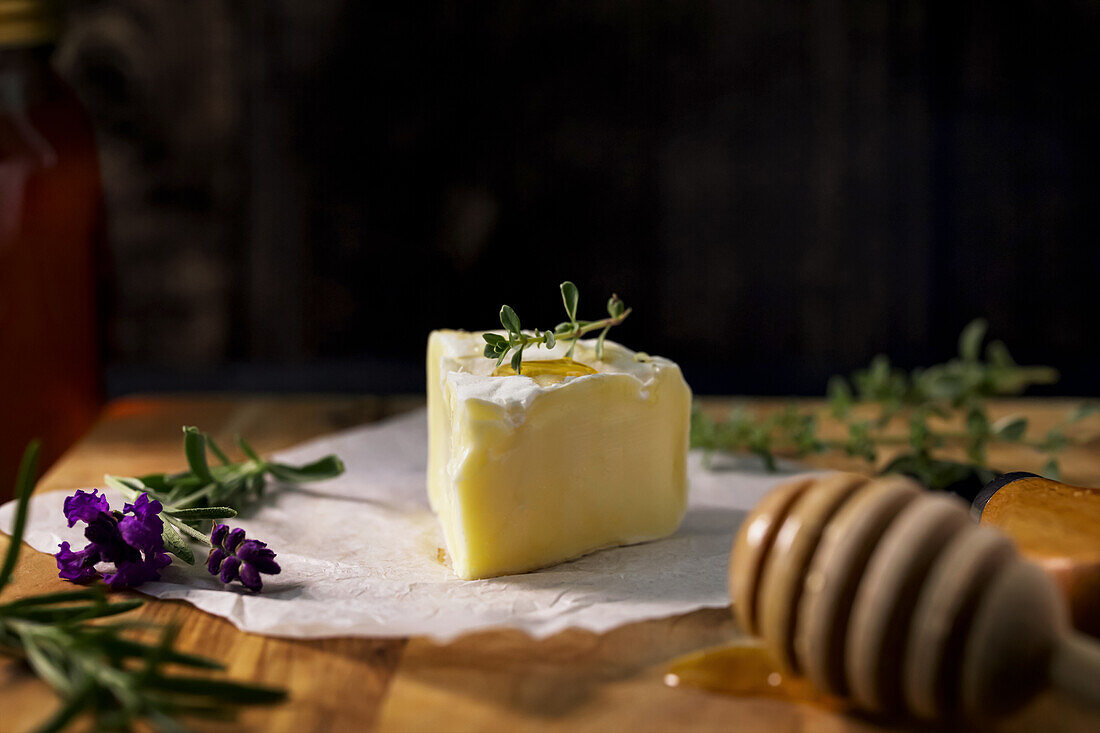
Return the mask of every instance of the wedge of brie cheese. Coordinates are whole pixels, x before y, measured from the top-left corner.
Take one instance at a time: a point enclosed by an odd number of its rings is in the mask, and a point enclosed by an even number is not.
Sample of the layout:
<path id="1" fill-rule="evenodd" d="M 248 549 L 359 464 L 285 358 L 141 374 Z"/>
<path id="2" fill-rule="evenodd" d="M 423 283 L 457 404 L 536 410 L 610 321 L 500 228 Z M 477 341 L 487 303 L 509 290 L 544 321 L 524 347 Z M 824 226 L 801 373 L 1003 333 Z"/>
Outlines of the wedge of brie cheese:
<path id="1" fill-rule="evenodd" d="M 519 375 L 483 356 L 484 341 L 480 332 L 442 330 L 431 333 L 428 346 L 429 469 L 428 488 L 431 504 L 441 523 L 452 568 L 460 578 L 473 579 L 523 572 L 565 561 L 599 549 L 657 539 L 675 532 L 685 512 L 687 495 L 686 467 L 691 393 L 676 364 L 664 358 L 644 356 L 607 340 L 601 361 L 595 357 L 595 340 L 579 341 L 572 359 L 564 358 L 569 344 L 559 342 L 554 349 L 527 349 Z"/>

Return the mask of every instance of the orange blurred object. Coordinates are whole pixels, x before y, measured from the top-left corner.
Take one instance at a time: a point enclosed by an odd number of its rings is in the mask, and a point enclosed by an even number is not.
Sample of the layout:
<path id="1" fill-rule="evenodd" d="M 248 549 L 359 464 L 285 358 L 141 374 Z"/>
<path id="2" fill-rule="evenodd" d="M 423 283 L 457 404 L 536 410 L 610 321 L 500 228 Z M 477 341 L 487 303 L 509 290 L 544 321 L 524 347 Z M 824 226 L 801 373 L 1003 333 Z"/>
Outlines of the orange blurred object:
<path id="1" fill-rule="evenodd" d="M 101 404 L 101 366 L 96 305 L 96 255 L 102 229 L 102 193 L 92 127 L 87 114 L 71 90 L 54 73 L 47 60 L 57 25 L 49 4 L 24 0 L 0 0 L 0 497 L 9 497 L 19 456 L 30 438 L 43 439 L 43 465 L 48 465 L 89 428 Z"/>

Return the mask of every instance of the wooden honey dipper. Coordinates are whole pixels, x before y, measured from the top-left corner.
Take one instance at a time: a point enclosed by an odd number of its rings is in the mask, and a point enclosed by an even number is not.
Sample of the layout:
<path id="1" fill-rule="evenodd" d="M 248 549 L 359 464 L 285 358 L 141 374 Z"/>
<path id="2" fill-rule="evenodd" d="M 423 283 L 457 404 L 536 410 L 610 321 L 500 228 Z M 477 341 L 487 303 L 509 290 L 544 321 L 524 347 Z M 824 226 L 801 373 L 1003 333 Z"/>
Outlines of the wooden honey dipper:
<path id="1" fill-rule="evenodd" d="M 1048 686 L 1100 706 L 1100 644 L 1070 630 L 1064 601 L 1052 580 L 1037 566 L 1020 558 L 1008 537 L 971 519 L 967 504 L 954 496 L 925 492 L 909 478 L 894 476 L 872 478 L 846 472 L 800 478 L 775 488 L 747 515 L 734 542 L 730 566 L 730 594 L 741 629 L 761 637 L 771 654 L 787 671 L 803 674 L 822 691 L 851 699 L 862 708 L 881 713 L 908 713 L 930 721 L 959 715 L 978 720 L 1008 714 Z"/>

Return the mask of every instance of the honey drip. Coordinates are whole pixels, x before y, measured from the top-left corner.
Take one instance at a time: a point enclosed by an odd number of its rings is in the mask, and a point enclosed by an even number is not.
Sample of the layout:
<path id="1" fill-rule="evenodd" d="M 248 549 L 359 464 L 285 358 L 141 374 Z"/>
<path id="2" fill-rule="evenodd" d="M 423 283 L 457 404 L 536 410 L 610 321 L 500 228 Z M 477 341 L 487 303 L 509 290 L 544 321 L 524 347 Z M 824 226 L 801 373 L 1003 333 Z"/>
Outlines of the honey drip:
<path id="1" fill-rule="evenodd" d="M 599 373 L 596 369 L 567 357 L 561 359 L 525 361 L 521 364 L 521 375 L 532 378 L 542 386 L 563 381 L 566 377 L 583 376 Z M 492 376 L 516 376 L 515 372 L 508 363 L 503 363 L 492 372 Z"/>
<path id="2" fill-rule="evenodd" d="M 671 662 L 664 677 L 665 684 L 672 687 L 694 687 L 717 693 L 747 697 L 764 697 L 819 704 L 838 709 L 844 705 L 837 699 L 819 692 L 804 678 L 784 672 L 771 658 L 763 646 L 749 641 L 728 646 L 701 650 L 678 658 Z"/>

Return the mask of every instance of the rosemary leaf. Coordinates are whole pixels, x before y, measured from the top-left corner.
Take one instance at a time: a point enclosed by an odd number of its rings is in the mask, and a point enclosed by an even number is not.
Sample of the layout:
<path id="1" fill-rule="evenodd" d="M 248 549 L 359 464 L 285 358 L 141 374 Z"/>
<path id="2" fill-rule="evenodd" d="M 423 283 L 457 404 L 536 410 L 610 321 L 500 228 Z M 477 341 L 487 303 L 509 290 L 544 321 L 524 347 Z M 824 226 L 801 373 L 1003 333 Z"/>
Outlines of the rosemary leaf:
<path id="1" fill-rule="evenodd" d="M 265 704 L 280 702 L 286 698 L 285 690 L 267 686 L 233 682 L 218 679 L 181 676 L 154 675 L 145 680 L 145 686 L 151 689 L 167 690 L 180 694 L 207 696 L 216 699 L 229 700 L 236 703 Z"/>
<path id="2" fill-rule="evenodd" d="M 214 660 L 174 649 L 175 629 L 135 620 L 90 624 L 86 621 L 128 612 L 144 604 L 139 599 L 110 600 L 102 587 L 37 595 L 0 604 L 0 654 L 25 660 L 32 670 L 55 691 L 61 701 L 57 710 L 38 730 L 59 732 L 83 714 L 92 717 L 90 729 L 101 730 L 131 729 L 141 720 L 158 730 L 186 730 L 176 717 L 190 715 L 230 720 L 239 705 L 269 704 L 285 700 L 285 691 L 270 687 L 240 683 L 212 677 L 185 677 L 166 673 L 165 665 L 178 665 L 198 669 L 220 669 L 224 666 Z M 25 531 L 25 518 L 34 480 L 37 443 L 26 450 L 16 486 L 17 507 L 11 542 L 4 564 L 3 579 L 10 578 Z M 123 636 L 132 630 L 158 628 L 163 632 L 157 645 Z M 135 479 L 118 479 L 115 485 L 130 493 L 137 490 Z M 172 526 L 191 528 L 165 514 Z"/>
<path id="3" fill-rule="evenodd" d="M 9 547 L 0 570 L 0 591 L 6 586 L 10 579 L 21 549 L 21 539 L 25 530 L 30 494 L 34 487 L 40 445 L 39 441 L 33 441 L 26 449 L 20 463 L 14 493 L 17 504 L 12 529 Z"/>
<path id="4" fill-rule="evenodd" d="M 209 539 L 206 534 L 195 529 L 184 522 L 175 519 L 169 515 L 165 515 L 164 518 L 168 524 L 169 523 L 183 534 L 189 536 L 194 540 L 209 546 Z"/>
<path id="5" fill-rule="evenodd" d="M 7 610 L 41 606 L 83 600 L 90 600 L 102 598 L 103 592 L 101 588 L 90 588 L 74 591 L 61 591 L 53 593 L 43 594 L 8 602 L 0 605 L 0 614 Z"/>
<path id="6" fill-rule="evenodd" d="M 206 437 L 194 427 L 184 427 L 184 448 L 187 461 L 191 471 L 195 476 L 207 483 L 213 482 L 214 478 L 210 471 L 206 456 Z"/>
<path id="7" fill-rule="evenodd" d="M 142 602 L 138 600 L 127 600 L 111 603 L 91 603 L 79 606 L 36 608 L 19 609 L 17 613 L 5 614 L 0 613 L 0 616 L 17 616 L 22 621 L 30 621 L 46 624 L 57 624 L 68 623 L 112 616 L 122 614 L 141 606 Z"/>
<path id="8" fill-rule="evenodd" d="M 213 507 L 188 508 L 178 509 L 169 509 L 165 512 L 178 519 L 185 521 L 190 521 L 204 519 L 218 519 L 235 517 L 238 513 L 236 510 L 230 507 L 218 506 Z"/>
<path id="9" fill-rule="evenodd" d="M 165 550 L 189 565 L 194 565 L 195 561 L 194 552 L 179 531 L 170 523 L 166 521 L 163 526 L 162 535 Z"/>

